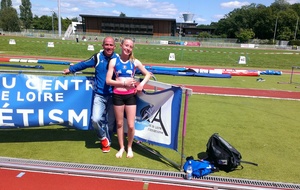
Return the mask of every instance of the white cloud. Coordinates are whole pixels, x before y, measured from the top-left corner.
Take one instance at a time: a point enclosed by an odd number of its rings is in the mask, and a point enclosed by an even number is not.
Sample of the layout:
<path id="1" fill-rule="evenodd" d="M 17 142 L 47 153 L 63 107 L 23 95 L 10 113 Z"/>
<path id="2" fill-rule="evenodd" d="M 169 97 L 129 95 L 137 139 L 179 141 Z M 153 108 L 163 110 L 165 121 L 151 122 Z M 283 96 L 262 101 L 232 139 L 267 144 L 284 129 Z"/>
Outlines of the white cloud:
<path id="1" fill-rule="evenodd" d="M 178 11 L 174 4 L 170 4 L 170 3 L 165 2 L 163 3 L 157 4 L 153 6 L 150 10 L 153 15 L 157 15 L 157 17 L 166 17 L 170 18 L 171 17 L 176 17 L 174 18 L 181 16 L 178 13 Z"/>
<path id="2" fill-rule="evenodd" d="M 198 24 L 200 24 L 204 22 L 207 22 L 207 20 L 203 18 L 199 17 L 198 17 L 194 19 Z"/>
<path id="3" fill-rule="evenodd" d="M 217 14 L 219 15 L 214 15 L 213 18 L 219 20 L 223 18 L 224 18 L 225 15 L 221 14 Z"/>
<path id="4" fill-rule="evenodd" d="M 73 6 L 75 3 L 75 5 L 79 5 L 81 7 L 86 7 L 94 9 L 101 8 L 101 9 L 104 8 L 111 8 L 116 6 L 116 4 L 109 1 L 108 2 L 102 1 L 101 2 L 97 1 L 90 0 L 84 1 L 80 0 L 76 0 L 76 2 L 72 2 Z"/>
<path id="5" fill-rule="evenodd" d="M 124 13 L 128 16 L 133 16 L 129 13 L 133 14 L 134 11 L 135 17 L 145 17 L 164 18 L 168 18 L 179 17 L 178 12 L 178 10 L 174 4 L 169 2 L 159 2 L 155 0 L 112 0 L 112 2 L 116 4 L 124 6 L 124 10 L 117 10 Z M 131 9 L 133 12 L 128 12 L 128 13 L 124 11 L 125 9 L 130 11 Z"/>
<path id="6" fill-rule="evenodd" d="M 300 3 L 300 1 L 298 0 L 287 0 L 287 2 L 289 2 L 291 4 Z"/>
<path id="7" fill-rule="evenodd" d="M 143 0 L 112 0 L 112 2 L 117 3 L 115 4 L 122 5 L 128 7 L 133 7 L 148 8 L 148 7 L 153 5 L 154 3 L 149 1 Z"/>
<path id="8" fill-rule="evenodd" d="M 221 3 L 221 7 L 224 8 L 231 8 L 229 9 L 235 8 L 239 8 L 246 5 L 250 5 L 250 3 L 248 2 L 232 1 L 229 2 Z"/>
<path id="9" fill-rule="evenodd" d="M 115 15 L 119 16 L 121 13 L 120 11 L 114 10 L 111 12 Z"/>

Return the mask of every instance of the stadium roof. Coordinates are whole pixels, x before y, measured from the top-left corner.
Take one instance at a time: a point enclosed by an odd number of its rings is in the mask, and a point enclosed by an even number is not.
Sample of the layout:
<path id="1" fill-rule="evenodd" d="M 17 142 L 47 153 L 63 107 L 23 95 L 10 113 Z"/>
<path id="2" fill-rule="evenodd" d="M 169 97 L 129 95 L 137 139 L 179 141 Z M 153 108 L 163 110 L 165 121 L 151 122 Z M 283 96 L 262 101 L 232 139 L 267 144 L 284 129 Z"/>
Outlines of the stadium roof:
<path id="1" fill-rule="evenodd" d="M 176 19 L 170 18 L 156 18 L 140 17 L 128 17 L 112 16 L 97 15 L 81 14 L 78 16 L 85 17 L 92 17 L 96 18 L 94 17 L 105 18 L 109 18 L 124 19 L 140 20 L 160 20 L 171 21 L 175 21 L 176 23 Z"/>

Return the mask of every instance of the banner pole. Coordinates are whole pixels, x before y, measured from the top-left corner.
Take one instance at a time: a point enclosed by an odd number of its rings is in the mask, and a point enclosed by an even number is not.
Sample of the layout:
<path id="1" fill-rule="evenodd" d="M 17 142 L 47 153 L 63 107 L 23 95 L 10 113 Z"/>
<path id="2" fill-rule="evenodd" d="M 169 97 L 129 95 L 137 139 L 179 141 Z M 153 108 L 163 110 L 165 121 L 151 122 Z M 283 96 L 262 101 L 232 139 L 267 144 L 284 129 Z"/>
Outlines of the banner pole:
<path id="1" fill-rule="evenodd" d="M 182 170 L 183 165 L 184 149 L 185 144 L 184 143 L 185 138 L 186 134 L 186 125 L 187 117 L 188 101 L 188 95 L 189 97 L 188 91 L 185 91 L 185 98 L 184 111 L 183 122 L 182 137 L 182 145 L 181 156 L 181 160 L 180 169 Z"/>

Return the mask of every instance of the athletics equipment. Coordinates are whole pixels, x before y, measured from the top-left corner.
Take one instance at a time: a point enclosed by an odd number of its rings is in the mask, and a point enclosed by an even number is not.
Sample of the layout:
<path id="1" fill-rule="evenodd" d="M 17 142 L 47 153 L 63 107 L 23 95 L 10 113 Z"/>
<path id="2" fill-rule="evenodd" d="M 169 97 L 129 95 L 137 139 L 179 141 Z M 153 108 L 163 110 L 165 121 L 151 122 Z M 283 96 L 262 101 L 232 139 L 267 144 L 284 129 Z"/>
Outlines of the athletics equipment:
<path id="1" fill-rule="evenodd" d="M 294 87 L 296 88 L 300 87 L 300 78 L 299 80 L 300 73 L 295 71 L 295 70 L 300 69 L 300 66 L 292 66 L 290 75 L 290 79 L 289 82 L 278 82 L 278 84 L 293 84 L 297 85 Z M 298 81 L 296 80 L 299 79 Z"/>
<path id="2" fill-rule="evenodd" d="M 1 66 L 4 67 L 10 67 L 23 68 L 38 69 L 44 69 L 44 67 L 40 65 L 27 65 L 13 64 L 0 64 L 0 68 Z"/>

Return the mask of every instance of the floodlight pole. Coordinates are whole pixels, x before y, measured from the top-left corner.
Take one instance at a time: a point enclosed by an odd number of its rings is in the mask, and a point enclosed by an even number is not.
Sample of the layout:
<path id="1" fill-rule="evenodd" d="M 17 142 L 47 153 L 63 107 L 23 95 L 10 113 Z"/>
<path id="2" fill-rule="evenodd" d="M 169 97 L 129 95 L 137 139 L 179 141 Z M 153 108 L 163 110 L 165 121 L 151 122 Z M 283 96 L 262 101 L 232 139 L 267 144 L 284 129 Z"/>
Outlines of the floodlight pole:
<path id="1" fill-rule="evenodd" d="M 61 36 L 61 21 L 60 8 L 60 0 L 58 0 L 58 32 L 60 38 Z"/>
<path id="2" fill-rule="evenodd" d="M 275 40 L 277 27 L 278 19 L 278 14 L 276 19 L 274 33 L 273 42 L 275 45 Z"/>
<path id="3" fill-rule="evenodd" d="M 294 40 L 296 40 L 296 38 L 298 26 L 299 17 L 297 17 L 297 20 L 295 29 Z"/>
<path id="4" fill-rule="evenodd" d="M 180 22 L 179 31 L 179 40 L 181 43 L 182 31 L 182 22 Z M 181 18 L 183 18 L 183 16 L 178 17 Z"/>
<path id="5" fill-rule="evenodd" d="M 52 15 L 52 32 L 54 35 L 54 21 L 53 17 L 54 15 L 54 11 L 51 11 Z"/>
<path id="6" fill-rule="evenodd" d="M 180 23 L 179 37 L 179 41 L 181 42 L 182 32 L 182 23 Z"/>

